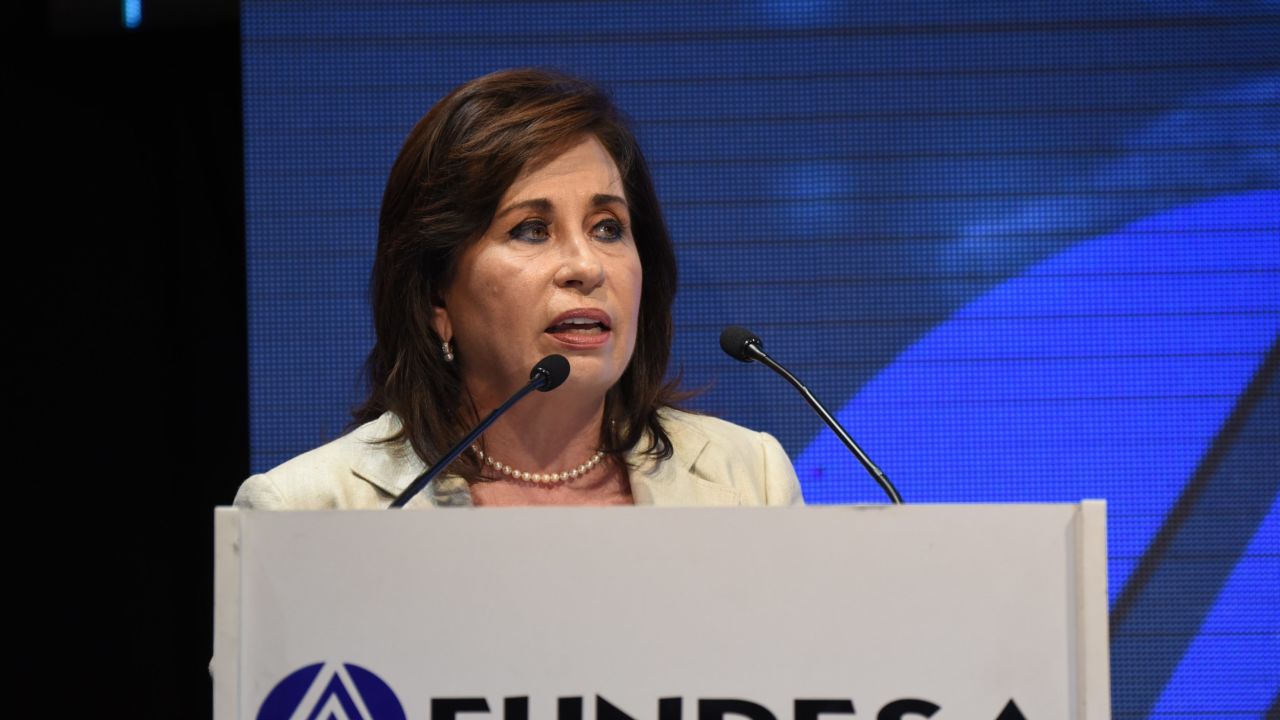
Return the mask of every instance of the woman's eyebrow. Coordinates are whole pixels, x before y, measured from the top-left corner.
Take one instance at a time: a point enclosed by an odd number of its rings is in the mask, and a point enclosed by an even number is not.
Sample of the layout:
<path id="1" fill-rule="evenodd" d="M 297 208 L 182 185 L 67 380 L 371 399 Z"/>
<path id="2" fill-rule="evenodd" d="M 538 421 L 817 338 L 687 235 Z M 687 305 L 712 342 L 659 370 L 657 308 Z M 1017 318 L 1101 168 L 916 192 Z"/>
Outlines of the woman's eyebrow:
<path id="1" fill-rule="evenodd" d="M 592 197 L 592 205 L 598 207 L 613 204 L 618 204 L 624 207 L 629 207 L 625 198 L 616 195 L 608 194 L 597 194 Z"/>
<path id="2" fill-rule="evenodd" d="M 531 209 L 543 213 L 550 213 L 553 206 L 550 200 L 545 198 L 534 198 L 513 203 L 498 212 L 495 217 L 501 217 L 513 211 L 520 209 Z"/>
<path id="3" fill-rule="evenodd" d="M 498 212 L 495 217 L 501 217 L 513 211 L 521 209 L 530 209 L 543 213 L 551 213 L 554 204 L 547 198 L 533 198 L 515 202 L 507 206 Z M 626 199 L 620 196 L 606 193 L 599 193 L 592 196 L 591 201 L 592 207 L 599 207 L 614 204 L 629 208 Z"/>

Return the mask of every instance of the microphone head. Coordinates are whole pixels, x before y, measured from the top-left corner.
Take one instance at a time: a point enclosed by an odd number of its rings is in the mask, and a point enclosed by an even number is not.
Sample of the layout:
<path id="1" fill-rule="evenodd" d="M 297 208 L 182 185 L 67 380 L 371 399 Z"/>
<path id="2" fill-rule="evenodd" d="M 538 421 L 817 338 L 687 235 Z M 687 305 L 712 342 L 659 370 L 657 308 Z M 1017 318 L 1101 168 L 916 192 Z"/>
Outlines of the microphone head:
<path id="1" fill-rule="evenodd" d="M 535 380 L 540 376 L 544 378 L 544 382 L 537 389 L 543 393 L 557 388 L 566 380 L 570 373 L 570 365 L 568 361 L 563 355 L 554 354 L 545 357 L 537 363 L 530 373 L 530 380 Z"/>
<path id="2" fill-rule="evenodd" d="M 758 348 L 763 346 L 762 340 L 748 329 L 738 326 L 728 326 L 722 332 L 720 338 L 720 345 L 726 354 L 742 362 L 750 362 L 754 359 L 747 346 L 754 345 Z"/>

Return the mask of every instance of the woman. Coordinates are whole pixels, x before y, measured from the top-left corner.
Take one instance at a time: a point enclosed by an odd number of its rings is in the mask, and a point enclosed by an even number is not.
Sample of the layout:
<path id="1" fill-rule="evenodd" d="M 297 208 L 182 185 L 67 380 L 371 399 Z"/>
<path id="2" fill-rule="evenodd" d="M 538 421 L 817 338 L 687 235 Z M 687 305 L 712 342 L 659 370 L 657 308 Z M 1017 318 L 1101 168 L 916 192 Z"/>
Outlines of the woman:
<path id="1" fill-rule="evenodd" d="M 371 395 L 356 413 L 356 431 L 243 483 L 235 502 L 245 508 L 380 508 L 522 385 L 537 360 L 554 352 L 568 357 L 572 373 L 560 388 L 526 397 L 486 431 L 481 441 L 406 506 L 667 504 L 678 505 L 794 504 L 802 501 L 794 470 L 776 439 L 719 420 L 674 410 L 677 388 L 663 382 L 670 350 L 676 271 L 674 255 L 645 163 L 629 130 L 603 91 L 578 79 L 542 71 L 512 69 L 467 82 L 436 105 L 413 129 L 392 168 L 383 198 L 372 295 L 377 340 L 367 364 Z"/>

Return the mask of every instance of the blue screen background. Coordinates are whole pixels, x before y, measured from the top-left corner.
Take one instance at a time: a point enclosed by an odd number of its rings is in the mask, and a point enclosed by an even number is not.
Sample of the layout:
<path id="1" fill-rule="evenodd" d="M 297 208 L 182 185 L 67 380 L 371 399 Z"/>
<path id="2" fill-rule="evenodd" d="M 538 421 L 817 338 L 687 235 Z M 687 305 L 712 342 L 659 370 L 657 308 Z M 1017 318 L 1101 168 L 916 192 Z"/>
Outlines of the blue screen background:
<path id="1" fill-rule="evenodd" d="M 723 325 L 745 324 L 824 400 L 911 502 L 1108 501 L 1114 716 L 1120 718 L 1261 717 L 1280 700 L 1280 396 L 1276 373 L 1280 326 L 1280 2 L 909 2 L 880 5 L 821 2 L 679 3 L 242 1 L 252 465 L 257 472 L 338 435 L 364 393 L 359 368 L 372 343 L 367 293 L 382 183 L 406 133 L 429 107 L 457 84 L 499 68 L 532 65 L 560 68 L 603 83 L 631 118 L 654 174 L 681 264 L 673 369 L 705 393 L 692 405 L 777 436 L 792 456 L 809 503 L 884 502 L 877 488 L 785 383 L 759 366 L 733 363 L 717 347 Z"/>

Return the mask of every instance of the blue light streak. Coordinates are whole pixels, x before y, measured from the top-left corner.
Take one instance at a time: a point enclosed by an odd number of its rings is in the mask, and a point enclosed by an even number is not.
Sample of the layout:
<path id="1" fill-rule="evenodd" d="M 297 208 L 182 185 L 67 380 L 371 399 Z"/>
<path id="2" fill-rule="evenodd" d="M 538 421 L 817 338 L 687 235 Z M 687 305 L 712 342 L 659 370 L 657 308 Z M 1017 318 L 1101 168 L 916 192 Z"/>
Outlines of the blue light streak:
<path id="1" fill-rule="evenodd" d="M 142 0 L 122 0 L 122 7 L 123 23 L 127 29 L 136 29 L 140 26 L 142 19 Z"/>

